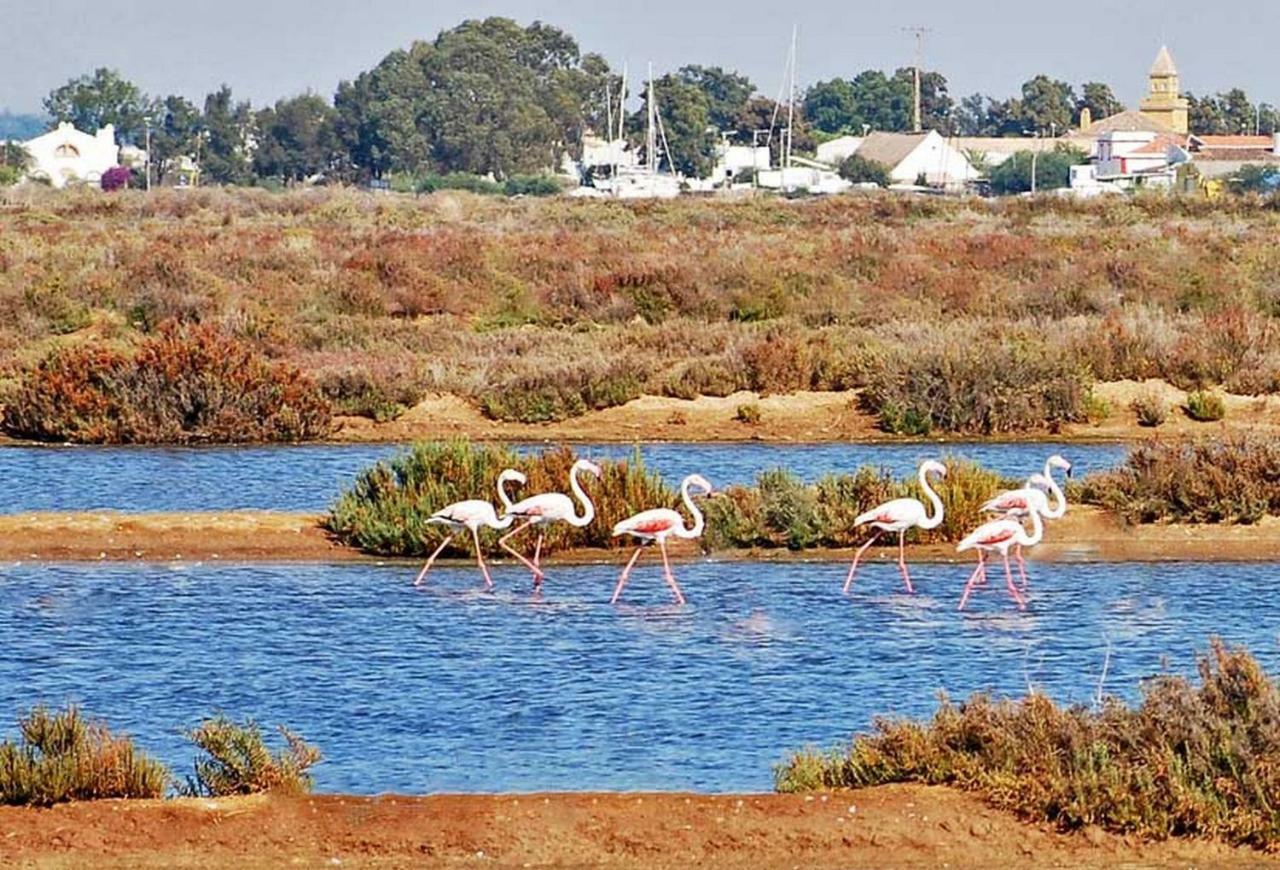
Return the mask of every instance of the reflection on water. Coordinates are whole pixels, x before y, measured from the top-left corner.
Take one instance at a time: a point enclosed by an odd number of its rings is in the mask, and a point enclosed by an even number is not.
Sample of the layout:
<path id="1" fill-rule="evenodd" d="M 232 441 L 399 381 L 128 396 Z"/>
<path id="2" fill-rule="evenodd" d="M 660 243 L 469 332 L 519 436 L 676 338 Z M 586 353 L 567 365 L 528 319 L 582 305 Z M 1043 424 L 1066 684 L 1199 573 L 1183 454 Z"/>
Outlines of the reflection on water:
<path id="1" fill-rule="evenodd" d="M 231 448 L 8 447 L 0 450 L 0 477 L 7 482 L 0 512 L 107 509 L 142 511 L 258 509 L 292 511 L 323 511 L 361 469 L 404 448 L 396 445 L 327 445 Z M 719 444 L 704 445 L 659 443 L 640 446 L 643 461 L 673 482 L 697 470 L 719 485 L 752 480 L 759 471 L 782 466 L 811 481 L 826 473 L 850 471 L 864 464 L 882 466 L 899 476 L 911 473 L 922 459 L 943 454 L 971 458 L 1006 474 L 1020 477 L 1040 468 L 1047 454 L 1063 451 L 1082 472 L 1116 465 L 1125 453 L 1122 445 L 986 444 L 814 445 Z M 637 448 L 632 445 L 580 445 L 578 450 L 596 458 L 631 458 Z"/>
<path id="2" fill-rule="evenodd" d="M 294 727 L 323 748 L 327 759 L 316 772 L 319 788 L 362 793 L 560 789 L 769 789 L 770 767 L 789 748 L 842 741 L 878 714 L 928 715 L 940 689 L 960 698 L 979 688 L 1020 695 L 1030 682 L 1061 701 L 1090 701 L 1109 645 L 1108 690 L 1133 699 L 1140 679 L 1162 671 L 1162 659 L 1186 674 L 1212 634 L 1249 645 L 1269 669 L 1277 668 L 1277 598 L 1259 593 L 1276 575 L 1277 565 L 1032 564 L 1029 611 L 1017 613 L 1000 583 L 979 589 L 964 614 L 955 610 L 968 565 L 920 565 L 917 596 L 902 594 L 895 565 L 868 564 L 850 597 L 841 596 L 844 566 L 700 563 L 676 566 L 691 606 L 673 607 L 658 566 L 641 566 L 617 608 L 607 604 L 619 565 L 553 569 L 541 599 L 531 599 L 523 570 L 498 568 L 496 593 L 481 592 L 475 569 L 437 568 L 426 587 L 413 588 L 411 568 L 366 566 L 261 566 L 13 565 L 0 568 L 0 711 L 7 719 L 33 703 L 75 701 L 131 733 L 183 772 L 192 758 L 179 730 L 216 710 Z"/>

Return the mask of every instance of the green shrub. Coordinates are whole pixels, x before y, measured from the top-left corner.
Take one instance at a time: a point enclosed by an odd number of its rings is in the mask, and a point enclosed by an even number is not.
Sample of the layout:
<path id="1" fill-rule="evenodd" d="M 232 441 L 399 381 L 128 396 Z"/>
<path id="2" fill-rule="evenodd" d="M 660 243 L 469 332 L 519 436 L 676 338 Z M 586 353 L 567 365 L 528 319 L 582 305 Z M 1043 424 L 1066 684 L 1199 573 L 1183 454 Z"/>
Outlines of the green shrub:
<path id="1" fill-rule="evenodd" d="M 856 736 L 847 750 L 797 752 L 775 769 L 776 789 L 786 792 L 865 787 L 896 782 L 917 782 L 958 787 L 978 793 L 994 806 L 1070 830 L 1090 825 L 1150 837 L 1203 836 L 1270 850 L 1280 845 L 1280 819 L 1273 802 L 1280 789 L 1280 695 L 1274 682 L 1244 649 L 1228 649 L 1215 639 L 1210 654 L 1198 659 L 1199 686 L 1179 677 L 1160 676 L 1147 683 L 1137 708 L 1108 698 L 1095 709 L 1061 707 L 1037 692 L 1017 701 L 995 701 L 980 693 L 958 707 L 945 699 L 930 723 L 877 718 L 873 734 Z"/>
<path id="2" fill-rule="evenodd" d="M 115 798 L 157 798 L 162 796 L 171 777 L 165 766 L 136 750 L 130 738 L 112 734 L 103 723 L 86 720 L 73 705 L 62 711 L 36 707 L 18 721 L 22 738 L 17 742 L 6 740 L 0 744 L 0 801 L 6 804 L 47 806 L 58 802 Z"/>
<path id="3" fill-rule="evenodd" d="M 1154 428 L 1160 426 L 1166 421 L 1168 413 L 1168 404 L 1158 390 L 1147 390 L 1134 399 L 1131 406 L 1137 416 L 1137 421 L 1139 426 Z"/>
<path id="4" fill-rule="evenodd" d="M 503 186 L 487 177 L 461 172 L 442 175 L 427 175 L 420 179 L 417 184 L 418 192 L 425 193 L 449 190 L 464 191 L 486 195 L 496 195 L 504 192 Z"/>
<path id="5" fill-rule="evenodd" d="M 1084 421 L 1088 385 L 1084 373 L 1072 362 L 1042 342 L 978 341 L 971 338 L 918 348 L 895 348 L 871 361 L 861 402 L 869 411 L 879 415 L 882 429 L 901 434 L 924 435 L 935 429 L 966 434 L 994 434 L 1056 427 L 1060 423 Z"/>
<path id="6" fill-rule="evenodd" d="M 668 379 L 662 388 L 662 394 L 673 397 L 690 400 L 703 396 L 712 396 L 723 397 L 745 388 L 746 385 L 731 363 L 722 356 L 705 359 L 696 359 L 684 364 L 674 376 Z"/>
<path id="7" fill-rule="evenodd" d="M 754 486 L 730 485 L 719 498 L 706 502 L 708 545 L 713 548 L 786 548 L 795 550 L 817 547 L 849 547 L 863 542 L 871 531 L 853 526 L 856 516 L 890 499 L 905 497 L 924 499 L 914 474 L 908 480 L 896 481 L 884 471 L 864 467 L 851 474 L 827 475 L 810 486 L 791 473 L 781 469 L 760 473 Z M 998 492 L 1018 484 L 971 462 L 949 459 L 947 478 L 932 481 L 945 510 L 943 525 L 930 532 L 910 531 L 908 541 L 957 542 L 983 518 L 978 508 Z"/>
<path id="8" fill-rule="evenodd" d="M 543 175 L 516 175 L 506 180 L 503 186 L 503 190 L 507 196 L 528 196 L 541 197 L 557 195 L 563 191 L 563 187 L 560 181 L 554 176 L 542 174 Z"/>
<path id="9" fill-rule="evenodd" d="M 890 182 L 889 170 L 881 163 L 874 162 L 854 154 L 845 159 L 839 167 L 839 175 L 846 180 L 856 184 L 865 183 L 873 183 L 881 187 L 887 187 Z"/>
<path id="10" fill-rule="evenodd" d="M 548 491 L 569 492 L 568 476 L 576 455 L 566 448 L 524 457 L 505 447 L 463 442 L 430 442 L 417 444 L 408 451 L 363 471 L 330 509 L 325 525 L 344 543 L 378 555 L 417 556 L 431 551 L 446 532 L 424 523 L 432 513 L 458 500 L 477 498 L 496 502 L 495 482 L 504 468 L 516 468 L 527 474 L 528 482 L 520 491 L 522 497 Z M 546 550 L 578 546 L 612 547 L 624 544 L 610 535 L 613 524 L 643 509 L 677 505 L 678 495 L 644 467 L 638 454 L 629 462 L 602 461 L 603 477 L 598 481 L 586 474 L 580 478 L 596 507 L 597 519 L 583 530 L 558 523 L 547 528 Z M 472 552 L 470 536 L 458 535 L 451 546 L 456 555 Z M 496 552 L 492 538 L 481 537 Z"/>
<path id="11" fill-rule="evenodd" d="M 548 371 L 517 371 L 480 396 L 480 406 L 483 413 L 491 419 L 529 423 L 557 421 L 582 415 L 591 410 L 600 410 L 625 404 L 641 395 L 644 379 L 643 373 L 625 361 L 619 360 L 598 367 L 589 363 L 582 363 L 568 369 Z"/>
<path id="12" fill-rule="evenodd" d="M 323 758 L 320 751 L 284 726 L 278 728 L 287 748 L 273 755 L 259 727 L 251 719 L 239 724 L 221 715 L 204 721 L 187 733 L 188 738 L 207 756 L 196 760 L 194 777 L 188 779 L 186 791 L 189 795 L 217 797 L 268 792 L 287 794 L 305 794 L 311 790 L 312 780 L 309 769 Z"/>
<path id="13" fill-rule="evenodd" d="M 1188 394 L 1184 408 L 1188 417 L 1195 421 L 1204 422 L 1218 421 L 1223 419 L 1226 412 L 1225 403 L 1223 397 L 1216 393 L 1200 390 Z"/>
<path id="14" fill-rule="evenodd" d="M 270 361 L 250 345 L 205 325 L 167 325 L 156 334 L 147 337 L 132 354 L 106 347 L 86 345 L 56 350 L 20 374 L 17 385 L 5 399 L 2 426 L 9 435 L 39 440 L 90 443 L 162 443 L 295 441 L 327 435 L 331 424 L 330 409 L 311 380 L 291 365 Z"/>
<path id="15" fill-rule="evenodd" d="M 1148 442 L 1132 447 L 1122 467 L 1088 476 L 1072 493 L 1081 500 L 1104 507 L 1130 522 L 1253 523 L 1265 515 L 1280 515 L 1280 445 L 1272 439 L 1248 432 L 1209 438 Z"/>
<path id="16" fill-rule="evenodd" d="M 737 406 L 734 418 L 738 421 L 748 425 L 758 425 L 761 421 L 762 417 L 762 413 L 759 405 L 755 403 L 742 404 Z"/>

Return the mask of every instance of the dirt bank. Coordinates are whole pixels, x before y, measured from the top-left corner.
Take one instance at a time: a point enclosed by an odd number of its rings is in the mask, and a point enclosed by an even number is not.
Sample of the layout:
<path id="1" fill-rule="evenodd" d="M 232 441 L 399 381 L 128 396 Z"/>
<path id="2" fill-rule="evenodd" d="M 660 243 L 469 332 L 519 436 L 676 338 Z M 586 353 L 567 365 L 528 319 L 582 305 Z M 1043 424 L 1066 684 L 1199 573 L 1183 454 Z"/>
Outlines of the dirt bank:
<path id="1" fill-rule="evenodd" d="M 375 442 L 464 437 L 475 440 L 629 442 L 639 440 L 706 442 L 753 440 L 773 442 L 903 441 L 880 430 L 875 417 L 858 408 L 855 393 L 806 392 L 766 396 L 742 391 L 726 397 L 702 397 L 692 400 L 645 396 L 621 406 L 560 422 L 535 424 L 509 423 L 487 419 L 468 401 L 453 395 L 431 395 L 397 419 L 380 424 L 366 418 L 340 417 L 333 439 L 342 442 Z M 1157 432 L 1166 435 L 1219 431 L 1223 426 L 1246 426 L 1280 433 L 1280 397 L 1224 396 L 1227 412 L 1224 423 L 1197 423 L 1180 410 L 1187 393 L 1160 381 L 1122 381 L 1095 385 L 1095 393 L 1111 407 L 1111 415 L 1096 424 L 1068 425 L 1059 432 L 1034 432 L 1018 436 L 1000 435 L 998 440 L 1063 440 L 1067 441 L 1142 440 Z M 1157 429 L 1138 427 L 1131 405 L 1135 398 L 1152 391 L 1161 396 L 1171 409 L 1166 422 Z M 751 425 L 736 419 L 739 406 L 755 404 L 760 408 L 760 422 Z"/>
<path id="2" fill-rule="evenodd" d="M 170 514 L 132 514 L 107 512 L 0 514 L 0 559 L 8 561 L 37 560 L 236 561 L 383 561 L 335 543 L 320 526 L 320 515 L 247 511 L 241 512 Z M 1048 524 L 1045 541 L 1031 553 L 1031 559 L 1043 561 L 1238 561 L 1272 560 L 1280 557 L 1280 518 L 1268 517 L 1253 526 L 1163 525 L 1127 526 L 1097 508 L 1075 506 L 1063 520 Z M 844 561 L 851 551 L 816 549 L 796 552 L 784 550 L 740 550 L 715 552 L 717 560 L 803 561 Z M 554 561 L 562 564 L 612 562 L 625 558 L 622 551 L 585 550 L 554 554 Z M 919 545 L 910 548 L 909 557 L 916 561 L 959 561 L 953 545 Z M 672 543 L 672 557 L 686 559 L 705 558 L 695 543 Z M 872 550 L 872 559 L 896 559 L 896 549 L 889 547 Z"/>
<path id="3" fill-rule="evenodd" d="M 355 798 L 339 796 L 82 803 L 48 809 L 0 808 L 0 862 L 41 867 L 271 867 L 293 865 L 316 867 L 480 866 L 739 867 L 1062 866 L 1256 866 L 1277 861 L 1258 852 L 1205 841 L 1146 842 L 1093 830 L 1067 835 L 990 809 L 970 795 L 943 788 L 890 786 L 828 796 L 637 794 L 574 794 Z"/>

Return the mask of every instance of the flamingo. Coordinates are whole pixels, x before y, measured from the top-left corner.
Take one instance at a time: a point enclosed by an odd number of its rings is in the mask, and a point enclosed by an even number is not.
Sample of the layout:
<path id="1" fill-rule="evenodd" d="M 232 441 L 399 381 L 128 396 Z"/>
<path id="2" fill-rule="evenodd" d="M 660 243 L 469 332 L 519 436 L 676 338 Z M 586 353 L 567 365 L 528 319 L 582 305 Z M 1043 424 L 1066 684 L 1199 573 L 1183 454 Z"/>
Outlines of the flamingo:
<path id="1" fill-rule="evenodd" d="M 661 549 L 666 579 L 674 594 L 677 603 L 682 605 L 687 602 L 671 571 L 665 543 L 668 536 L 672 535 L 685 539 L 696 539 L 702 535 L 704 528 L 704 516 L 693 500 L 690 490 L 696 486 L 702 495 L 710 495 L 714 491 L 711 485 L 702 475 L 692 474 L 683 479 L 681 490 L 682 499 L 693 518 L 693 525 L 689 527 L 684 526 L 684 519 L 677 511 L 667 508 L 660 508 L 643 511 L 617 523 L 611 532 L 614 537 L 629 535 L 641 541 L 621 574 L 610 603 L 616 604 L 631 572 L 638 560 L 645 545 L 656 541 Z"/>
<path id="2" fill-rule="evenodd" d="M 1065 495 L 1054 479 L 1052 473 L 1054 468 L 1064 469 L 1067 477 L 1072 475 L 1072 463 L 1056 453 L 1047 459 L 1042 473 L 1030 476 L 1025 487 L 1004 492 L 984 504 L 980 510 L 987 512 L 996 512 L 1015 517 L 1023 517 L 1033 510 L 1040 514 L 1042 518 L 1055 520 L 1064 517 L 1067 506 Z M 1023 590 L 1027 581 L 1022 552 L 1022 547 L 1019 543 L 1015 549 L 1015 556 L 1019 564 Z M 1051 509 L 1046 491 L 1054 496 L 1055 504 Z"/>
<path id="3" fill-rule="evenodd" d="M 577 528 L 586 527 L 595 517 L 595 506 L 578 481 L 579 472 L 586 471 L 598 478 L 603 474 L 600 466 L 586 459 L 579 459 L 572 466 L 569 474 L 571 490 L 583 506 L 583 514 L 578 516 L 573 500 L 563 493 L 546 493 L 530 497 L 507 507 L 503 518 L 524 519 L 522 523 L 499 540 L 499 545 L 531 570 L 534 576 L 534 589 L 538 591 L 545 576 L 540 567 L 540 555 L 545 535 L 544 526 L 554 522 L 565 522 Z M 532 526 L 537 526 L 539 533 L 532 562 L 508 544 L 509 539 Z"/>
<path id="4" fill-rule="evenodd" d="M 1003 518 L 987 522 L 973 531 L 957 545 L 957 553 L 976 548 L 978 552 L 978 564 L 966 584 L 958 609 L 963 609 L 975 585 L 986 581 L 985 554 L 989 552 L 1000 552 L 1003 558 L 1007 584 L 1010 593 L 1021 609 L 1025 609 L 1025 601 L 1014 584 L 1009 561 L 1009 548 L 1015 544 L 1027 547 L 1035 546 L 1043 537 L 1044 525 L 1037 510 L 1031 508 L 1028 512 L 1032 522 L 1032 533 L 1028 534 L 1020 519 Z"/>
<path id="5" fill-rule="evenodd" d="M 943 464 L 934 460 L 927 460 L 920 465 L 918 476 L 919 484 L 934 509 L 933 517 L 928 516 L 926 506 L 915 498 L 902 498 L 889 501 L 862 514 L 854 520 L 855 527 L 870 524 L 878 531 L 857 551 L 844 585 L 845 594 L 849 591 L 860 560 L 867 549 L 885 532 L 896 532 L 899 537 L 899 564 L 908 593 L 914 593 L 905 559 L 904 537 L 907 530 L 914 527 L 926 530 L 937 528 L 945 518 L 943 504 L 935 491 L 931 488 L 928 477 L 931 472 L 945 478 L 947 472 Z"/>
<path id="6" fill-rule="evenodd" d="M 437 557 L 460 530 L 467 529 L 471 531 L 475 545 L 478 563 L 485 580 L 486 588 L 492 588 L 493 584 L 482 554 L 478 533 L 480 526 L 498 530 L 508 528 L 515 518 L 505 516 L 500 520 L 492 503 L 484 500 L 464 500 L 447 506 L 433 514 L 426 520 L 428 524 L 438 523 L 450 527 L 451 531 L 431 555 L 414 582 L 415 587 L 422 583 Z M 509 480 L 522 484 L 526 482 L 526 476 L 516 469 L 506 469 L 499 476 L 497 483 L 498 495 L 505 508 L 509 509 L 513 504 L 505 491 L 505 485 Z"/>

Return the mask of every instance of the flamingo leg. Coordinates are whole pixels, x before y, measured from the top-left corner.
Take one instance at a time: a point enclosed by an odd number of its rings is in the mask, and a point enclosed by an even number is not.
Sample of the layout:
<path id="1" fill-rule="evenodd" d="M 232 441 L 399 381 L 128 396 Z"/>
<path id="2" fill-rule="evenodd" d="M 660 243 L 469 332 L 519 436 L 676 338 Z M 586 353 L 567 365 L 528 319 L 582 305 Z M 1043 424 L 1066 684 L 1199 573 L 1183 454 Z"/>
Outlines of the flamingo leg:
<path id="1" fill-rule="evenodd" d="M 1022 554 L 1022 545 L 1018 544 L 1015 550 L 1015 558 L 1017 562 L 1019 570 L 1021 583 L 1021 589 L 1025 591 L 1028 584 L 1028 578 L 1025 561 Z"/>
<path id="2" fill-rule="evenodd" d="M 635 552 L 621 574 L 610 603 L 616 604 L 634 566 L 637 562 L 643 550 L 643 544 L 636 548 Z"/>
<path id="3" fill-rule="evenodd" d="M 535 587 L 543 575 L 540 568 L 508 544 L 509 539 L 533 525 L 536 520 L 529 520 L 498 540 L 499 546 L 505 550 L 531 570 L 535 577 Z"/>
<path id="4" fill-rule="evenodd" d="M 905 558 L 905 530 L 899 531 L 899 566 L 902 572 L 906 587 L 909 594 L 913 594 L 914 592 L 912 585 Z"/>
<path id="5" fill-rule="evenodd" d="M 979 576 L 984 574 L 984 561 L 985 557 L 983 552 L 979 549 L 978 556 L 978 563 L 965 585 L 960 603 L 958 609 L 963 610 L 968 600 L 973 589 L 977 583 Z"/>
<path id="6" fill-rule="evenodd" d="M 662 554 L 666 579 L 672 590 L 676 598 L 677 604 L 684 605 L 686 601 L 681 590 L 676 581 L 671 571 L 665 544 L 665 538 L 660 538 L 659 543 Z"/>
<path id="7" fill-rule="evenodd" d="M 535 548 L 533 563 L 535 571 L 534 582 L 534 591 L 539 592 L 544 575 L 540 568 L 540 555 L 544 541 L 545 533 L 540 527 L 538 537 Z"/>
<path id="8" fill-rule="evenodd" d="M 494 585 L 487 567 L 483 558 L 482 548 L 478 534 L 478 529 L 473 527 L 472 532 L 475 545 L 478 564 L 484 577 L 487 589 L 492 589 Z"/>
<path id="9" fill-rule="evenodd" d="M 881 533 L 878 529 L 857 551 L 843 588 L 843 592 L 847 595 L 853 581 L 856 570 L 861 559 L 866 550 L 877 540 Z"/>
<path id="10" fill-rule="evenodd" d="M 1018 591 L 1014 583 L 1010 565 L 1008 552 L 1006 551 L 1003 556 L 1007 587 L 1013 598 L 1018 603 L 1019 609 L 1025 609 L 1025 602 Z"/>
<path id="11" fill-rule="evenodd" d="M 413 585 L 417 586 L 421 584 L 438 556 L 442 552 L 455 536 L 457 532 L 455 530 L 448 535 L 432 553 L 424 566 L 415 580 Z"/>

